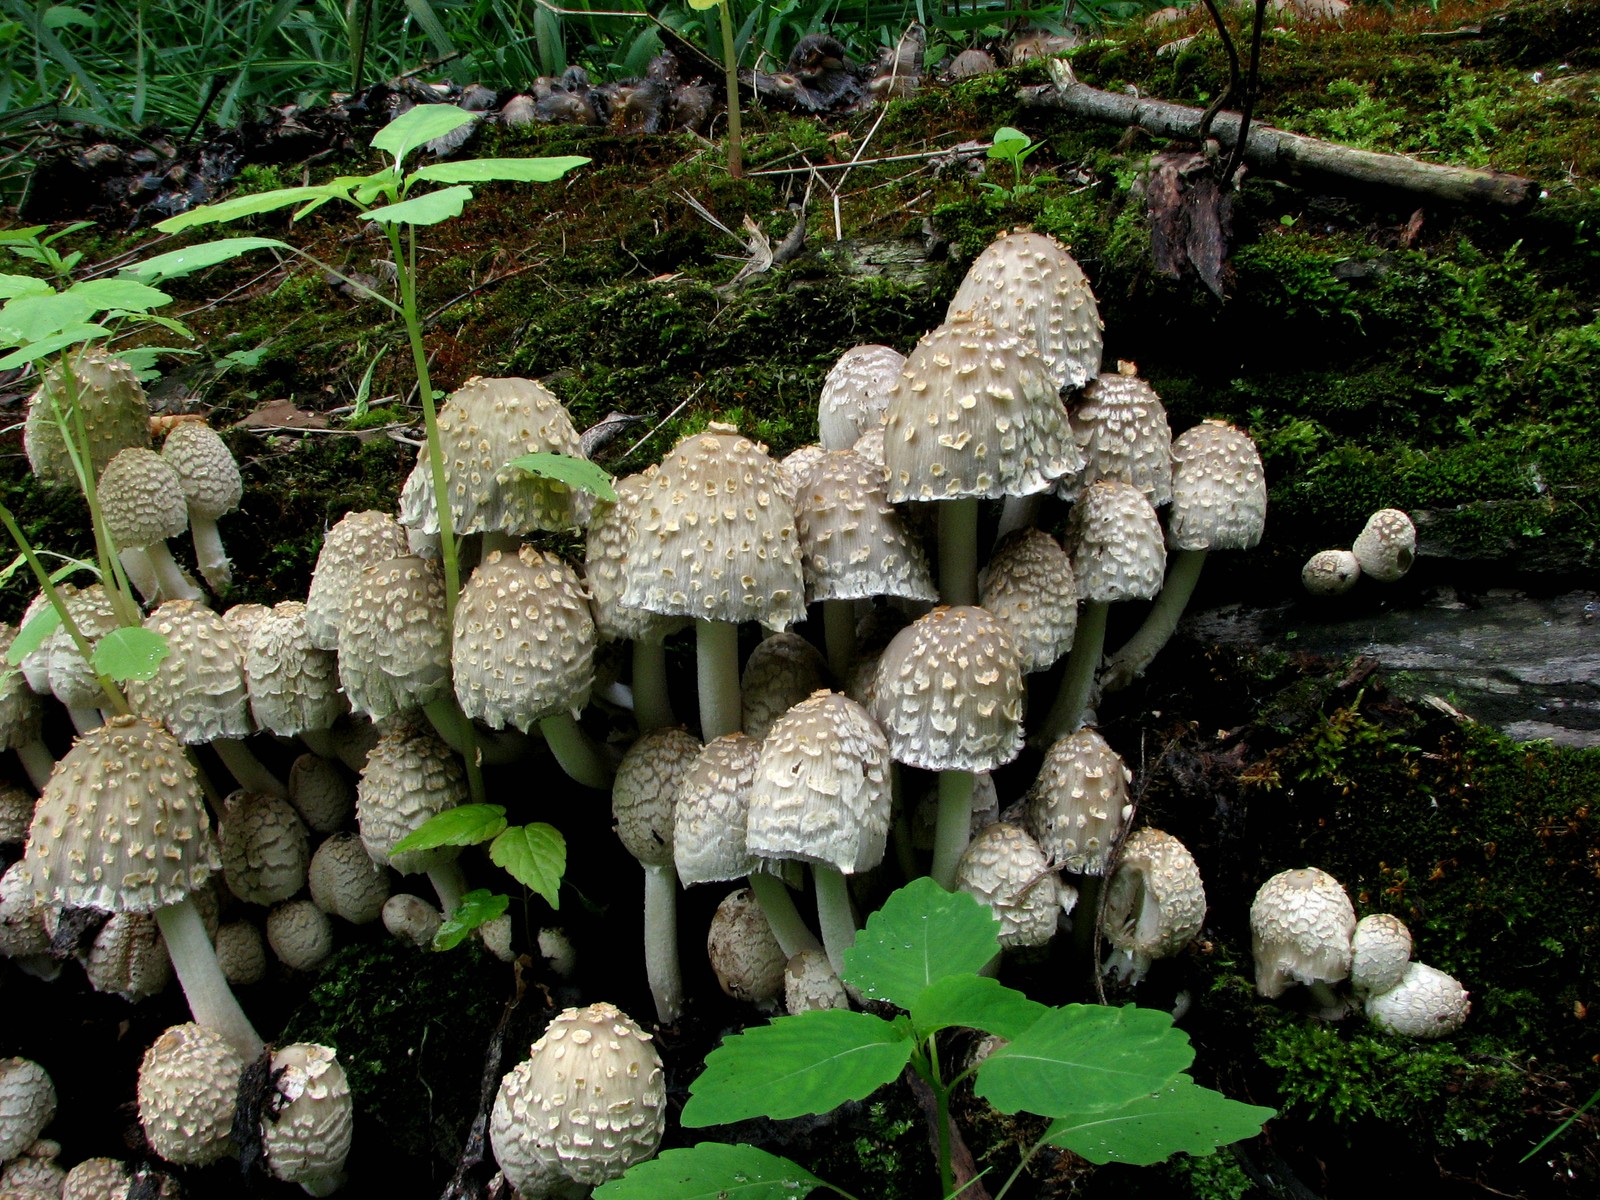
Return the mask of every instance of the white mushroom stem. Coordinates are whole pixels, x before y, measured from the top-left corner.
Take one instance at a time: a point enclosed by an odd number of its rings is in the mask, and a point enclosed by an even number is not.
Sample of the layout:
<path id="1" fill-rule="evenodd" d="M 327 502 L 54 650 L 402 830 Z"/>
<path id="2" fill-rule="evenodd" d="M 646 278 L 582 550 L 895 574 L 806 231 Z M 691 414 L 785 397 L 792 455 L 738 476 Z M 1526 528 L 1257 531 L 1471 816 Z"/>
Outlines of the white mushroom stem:
<path id="1" fill-rule="evenodd" d="M 797 909 L 787 886 L 780 878 L 765 872 L 758 871 L 748 875 L 748 882 L 767 920 L 769 927 L 784 953 L 789 958 L 804 950 L 822 951 L 823 947 L 805 924 Z"/>
<path id="2" fill-rule="evenodd" d="M 604 750 L 595 744 L 569 712 L 561 712 L 540 719 L 539 727 L 552 753 L 566 774 L 582 786 L 597 790 L 609 790 L 615 774 L 615 765 Z"/>
<path id="3" fill-rule="evenodd" d="M 262 1054 L 264 1044 L 233 994 L 217 962 L 215 951 L 198 910 L 192 900 L 186 898 L 178 903 L 156 910 L 155 916 L 195 1022 L 214 1030 L 228 1041 L 247 1062 L 253 1062 Z"/>
<path id="4" fill-rule="evenodd" d="M 1126 687 L 1145 672 L 1172 635 L 1196 587 L 1208 553 L 1206 549 L 1174 551 L 1169 557 L 1169 568 L 1163 588 L 1137 632 L 1108 659 L 1100 678 L 1102 693 L 1114 692 Z"/>
<path id="5" fill-rule="evenodd" d="M 931 875 L 937 883 L 948 891 L 955 891 L 958 864 L 968 845 L 972 819 L 972 800 L 976 776 L 972 771 L 946 770 L 939 774 L 934 854 Z"/>
<path id="6" fill-rule="evenodd" d="M 836 974 L 843 976 L 844 970 L 843 953 L 855 943 L 857 927 L 846 878 L 835 866 L 823 863 L 813 863 L 812 869 L 820 928 L 828 959 Z"/>
<path id="7" fill-rule="evenodd" d="M 738 650 L 738 627 L 734 623 L 709 621 L 696 618 L 695 623 L 697 646 L 697 679 L 702 741 L 708 743 L 718 737 L 742 731 L 742 705 Z"/>
<path id="8" fill-rule="evenodd" d="M 457 859 L 452 857 L 447 863 L 430 869 L 427 873 L 439 899 L 444 918 L 450 918 L 458 907 L 467 889 L 464 874 Z"/>
<path id="9" fill-rule="evenodd" d="M 998 542 L 1011 532 L 1036 526 L 1038 522 L 1038 516 L 1044 496 L 1043 492 L 1025 496 L 1005 496 L 994 541 Z"/>
<path id="10" fill-rule="evenodd" d="M 159 592 L 164 599 L 170 600 L 179 599 L 200 601 L 205 598 L 200 589 L 187 580 L 173 558 L 164 540 L 159 540 L 144 548 L 154 571 Z"/>
<path id="11" fill-rule="evenodd" d="M 964 497 L 958 499 L 940 501 L 938 509 L 939 567 L 939 590 L 942 603 L 953 606 L 976 605 L 978 601 L 977 572 L 977 534 L 979 503 L 977 497 Z"/>
<path id="12" fill-rule="evenodd" d="M 241 740 L 229 738 L 217 738 L 210 743 L 229 771 L 243 789 L 283 798 L 288 798 L 288 788 L 256 756 Z"/>
<path id="13" fill-rule="evenodd" d="M 684 997 L 678 954 L 676 922 L 677 874 L 671 863 L 659 865 L 645 865 L 644 914 L 644 945 L 647 976 L 660 1023 L 671 1024 L 682 1016 Z"/>
<path id="14" fill-rule="evenodd" d="M 118 550 L 118 557 L 130 581 L 140 594 L 141 599 L 147 603 L 153 603 L 158 599 L 159 584 L 155 567 L 148 553 L 144 548 L 128 547 Z"/>
<path id="15" fill-rule="evenodd" d="M 16 746 L 15 751 L 35 789 L 42 792 L 54 768 L 55 762 L 48 749 L 42 742 L 36 739 Z"/>
<path id="16" fill-rule="evenodd" d="M 68 713 L 74 727 L 78 733 L 83 733 L 98 727 L 104 723 L 104 715 L 100 709 L 89 706 L 68 706 Z"/>
<path id="17" fill-rule="evenodd" d="M 1103 650 L 1109 602 L 1088 600 L 1081 606 L 1075 637 L 1055 702 L 1034 737 L 1037 744 L 1047 746 L 1059 738 L 1071 734 L 1080 726 L 1092 692 L 1096 672 L 1099 666 Z"/>
<path id="18" fill-rule="evenodd" d="M 678 723 L 672 709 L 668 684 L 667 663 L 664 638 L 636 639 L 632 644 L 632 691 L 635 716 L 640 732 L 649 732 L 656 729 L 673 727 Z"/>
<path id="19" fill-rule="evenodd" d="M 826 600 L 821 603 L 828 665 L 835 678 L 841 680 L 847 679 L 849 672 L 855 661 L 857 653 L 855 602 L 850 600 Z"/>
<path id="20" fill-rule="evenodd" d="M 219 595 L 227 591 L 231 585 L 231 563 L 224 549 L 215 519 L 201 516 L 191 507 L 189 511 L 190 528 L 198 569 L 212 591 Z"/>

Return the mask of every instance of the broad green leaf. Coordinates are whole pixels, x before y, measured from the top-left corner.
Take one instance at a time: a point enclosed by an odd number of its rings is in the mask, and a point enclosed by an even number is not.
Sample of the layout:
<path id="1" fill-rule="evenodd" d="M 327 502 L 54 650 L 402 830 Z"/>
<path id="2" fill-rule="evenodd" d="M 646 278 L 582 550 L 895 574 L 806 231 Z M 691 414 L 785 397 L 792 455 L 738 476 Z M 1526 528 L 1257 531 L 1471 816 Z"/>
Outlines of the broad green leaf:
<path id="1" fill-rule="evenodd" d="M 503 894 L 491 893 L 486 889 L 476 889 L 463 895 L 454 913 L 442 923 L 433 936 L 433 949 L 441 951 L 452 949 L 481 925 L 502 915 L 509 907 L 509 897 Z"/>
<path id="2" fill-rule="evenodd" d="M 906 1009 L 912 1008 L 925 987 L 944 977 L 976 973 L 999 952 L 998 933 L 999 923 L 991 911 L 965 892 L 947 892 L 926 876 L 898 889 L 867 922 L 852 948 L 844 953 L 844 981 L 872 999 L 884 1000 Z"/>
<path id="3" fill-rule="evenodd" d="M 507 828 L 504 806 L 489 804 L 463 804 L 436 814 L 394 845 L 389 855 L 428 850 L 443 846 L 470 846 L 491 840 Z"/>
<path id="4" fill-rule="evenodd" d="M 1052 1010 L 991 978 L 971 973 L 943 978 L 926 987 L 911 1006 L 910 1016 L 919 1036 L 923 1037 L 946 1027 L 966 1027 L 1014 1040 Z"/>
<path id="5" fill-rule="evenodd" d="M 449 184 L 497 181 L 528 182 L 548 182 L 556 180 L 571 170 L 592 162 L 588 157 L 565 156 L 542 158 L 482 159 L 430 164 L 413 172 L 411 178 Z"/>
<path id="6" fill-rule="evenodd" d="M 691 1096 L 682 1113 L 682 1124 L 691 1127 L 724 1124 L 761 1115 L 777 1119 L 827 1112 L 847 1101 L 860 1099 L 897 1078 L 910 1059 L 914 1045 L 905 1021 L 890 1022 L 869 1014 L 838 1010 L 823 1010 L 779 1018 L 724 1040 L 707 1058 L 704 1072 L 690 1086 Z"/>
<path id="7" fill-rule="evenodd" d="M 690 7 L 699 11 L 704 11 L 712 9 L 718 6 L 724 0 L 689 0 Z"/>
<path id="8" fill-rule="evenodd" d="M 21 243 L 30 242 L 48 230 L 48 225 L 36 225 L 8 230 L 0 231 L 0 245 L 9 245 L 13 243 Z"/>
<path id="9" fill-rule="evenodd" d="M 87 296 L 69 291 L 23 295 L 8 301 L 0 309 L 0 333 L 18 345 L 39 341 L 70 327 L 91 321 L 100 308 Z"/>
<path id="10" fill-rule="evenodd" d="M 0 299 L 9 299 L 20 296 L 52 294 L 55 290 L 48 282 L 34 277 L 11 274 L 0 274 Z"/>
<path id="11" fill-rule="evenodd" d="M 58 29 L 71 25 L 93 30 L 97 27 L 94 18 L 80 9 L 70 6 L 56 5 L 44 10 L 43 21 L 47 28 Z"/>
<path id="12" fill-rule="evenodd" d="M 122 627 L 110 631 L 100 639 L 93 652 L 93 666 L 97 672 L 119 683 L 131 680 L 147 680 L 153 677 L 160 664 L 171 652 L 166 638 L 153 630 L 140 627 Z"/>
<path id="13" fill-rule="evenodd" d="M 251 251 L 263 249 L 293 250 L 288 244 L 276 239 L 260 237 L 240 237 L 213 241 L 162 254 L 133 264 L 122 271 L 122 275 L 139 280 L 156 281 L 183 277 L 195 271 L 229 261 Z"/>
<path id="14" fill-rule="evenodd" d="M 988 157 L 999 159 L 1010 159 L 1015 157 L 1031 143 L 1029 137 L 1013 127 L 999 127 L 992 138 Z"/>
<path id="15" fill-rule="evenodd" d="M 794 1162 L 749 1145 L 702 1142 L 691 1148 L 669 1150 L 628 1170 L 624 1175 L 595 1189 L 594 1200 L 799 1200 L 826 1184 Z"/>
<path id="16" fill-rule="evenodd" d="M 1165 1087 L 1192 1063 L 1194 1053 L 1186 1034 L 1174 1028 L 1170 1014 L 1149 1008 L 1070 1005 L 1052 1010 L 1006 1046 L 995 1051 L 978 1069 L 974 1091 L 1004 1112 L 1027 1111 L 1049 1116 L 1091 1113 L 1117 1108 Z"/>
<path id="17" fill-rule="evenodd" d="M 568 486 L 586 491 L 604 500 L 616 502 L 618 498 L 613 486 L 613 479 L 603 468 L 585 459 L 549 452 L 540 452 L 520 456 L 507 463 L 507 467 L 554 480 Z"/>
<path id="18" fill-rule="evenodd" d="M 174 233 L 207 224 L 223 223 L 304 203 L 322 197 L 344 195 L 343 191 L 322 186 L 303 186 L 280 189 L 233 198 L 213 204 L 205 205 L 166 219 L 156 224 L 155 228 L 161 232 Z"/>
<path id="19" fill-rule="evenodd" d="M 389 153 L 398 163 L 402 162 L 412 151 L 469 123 L 474 119 L 473 115 L 458 107 L 447 104 L 417 105 L 390 122 L 375 135 L 370 143 L 373 148 Z"/>
<path id="20" fill-rule="evenodd" d="M 1255 1136 L 1276 1111 L 1243 1103 L 1201 1086 L 1182 1074 L 1163 1088 L 1110 1111 L 1061 1116 L 1052 1123 L 1043 1139 L 1050 1144 L 1071 1150 L 1095 1164 L 1114 1162 L 1143 1165 L 1158 1163 L 1179 1152 L 1204 1156 L 1229 1143 Z"/>
<path id="21" fill-rule="evenodd" d="M 107 327 L 94 323 L 69 325 L 53 334 L 32 342 L 0 359 L 0 369 L 7 369 L 23 365 L 51 355 L 57 351 L 95 338 L 110 336 L 112 331 Z M 0 328 L 0 340 L 6 337 L 4 330 Z"/>
<path id="22" fill-rule="evenodd" d="M 76 282 L 67 289 L 67 294 L 76 296 L 89 302 L 98 310 L 120 309 L 132 313 L 143 313 L 171 302 L 171 296 L 147 284 L 124 278 L 107 278 Z"/>
<path id="23" fill-rule="evenodd" d="M 470 187 L 459 185 L 404 200 L 398 203 L 369 210 L 364 215 L 367 219 L 382 223 L 395 223 L 417 225 L 431 225 L 450 219 L 460 214 L 473 193 Z"/>
<path id="24" fill-rule="evenodd" d="M 6 661 L 13 665 L 20 665 L 24 657 L 38 648 L 61 624 L 60 614 L 53 604 L 47 604 L 25 623 L 13 639 L 6 653 Z"/>
<path id="25" fill-rule="evenodd" d="M 566 845 L 562 834 L 550 824 L 535 823 L 530 825 L 509 827 L 497 836 L 490 847 L 490 860 L 503 868 L 516 879 L 546 900 L 552 909 L 559 909 L 559 888 L 566 865 Z"/>

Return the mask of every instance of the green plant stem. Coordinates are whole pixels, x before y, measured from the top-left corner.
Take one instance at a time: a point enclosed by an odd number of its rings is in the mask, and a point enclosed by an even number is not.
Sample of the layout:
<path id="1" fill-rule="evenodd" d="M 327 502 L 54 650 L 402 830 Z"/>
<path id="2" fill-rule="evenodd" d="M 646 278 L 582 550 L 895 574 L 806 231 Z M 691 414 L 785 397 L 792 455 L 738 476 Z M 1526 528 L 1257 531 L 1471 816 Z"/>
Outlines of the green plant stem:
<path id="1" fill-rule="evenodd" d="M 723 46 L 728 122 L 727 155 L 729 174 L 736 179 L 743 177 L 741 123 L 738 91 L 737 60 L 730 10 L 731 0 L 722 0 L 718 6 Z"/>
<path id="2" fill-rule="evenodd" d="M 1131 684 L 1145 672 L 1172 635 L 1196 587 L 1208 554 L 1206 549 L 1177 550 L 1170 556 L 1170 567 L 1162 590 L 1137 632 L 1109 658 L 1101 674 L 1102 693 L 1115 692 Z"/>
<path id="3" fill-rule="evenodd" d="M 1042 1138 L 1032 1146 L 1023 1154 L 1014 1170 L 991 1200 L 1002 1200 L 1012 1186 L 1020 1178 L 1032 1159 L 1045 1144 Z"/>
<path id="4" fill-rule="evenodd" d="M 950 1197 L 955 1190 L 951 1154 L 949 1099 L 950 1092 L 943 1082 L 940 1075 L 936 1037 L 931 1035 L 926 1039 L 927 1055 L 927 1065 L 926 1078 L 935 1095 L 938 1150 L 938 1163 L 942 1197 Z"/>

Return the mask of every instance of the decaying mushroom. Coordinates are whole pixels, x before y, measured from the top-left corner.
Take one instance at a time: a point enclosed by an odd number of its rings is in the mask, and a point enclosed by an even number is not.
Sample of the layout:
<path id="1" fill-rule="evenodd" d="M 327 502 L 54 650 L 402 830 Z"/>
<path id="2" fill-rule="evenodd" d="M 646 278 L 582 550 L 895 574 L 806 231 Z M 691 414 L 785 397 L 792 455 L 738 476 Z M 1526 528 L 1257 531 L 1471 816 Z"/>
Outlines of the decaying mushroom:
<path id="1" fill-rule="evenodd" d="M 973 896 L 993 911 L 1000 922 L 999 939 L 1003 950 L 1043 946 L 1054 936 L 1060 916 L 1073 910 L 1078 898 L 1077 890 L 1061 881 L 1043 851 L 1020 825 L 995 821 L 972 839 L 957 866 L 956 888 Z"/>
<path id="2" fill-rule="evenodd" d="M 736 999 L 754 1004 L 765 1011 L 771 1011 L 784 994 L 787 959 L 753 893 L 748 889 L 737 889 L 723 898 L 711 920 L 707 938 L 707 951 L 713 970 L 724 993 Z"/>
<path id="3" fill-rule="evenodd" d="M 1285 870 L 1267 880 L 1258 891 L 1249 910 L 1258 994 L 1275 999 L 1294 982 L 1308 987 L 1327 1016 L 1343 1015 L 1346 1007 L 1329 986 L 1348 978 L 1352 954 L 1351 944 L 1357 921 L 1350 901 L 1339 881 L 1316 867 Z"/>
<path id="4" fill-rule="evenodd" d="M 309 1043 L 296 1043 L 276 1049 L 271 1060 L 274 1095 L 261 1119 L 260 1131 L 266 1163 L 274 1178 L 300 1185 L 310 1196 L 328 1197 L 344 1183 L 344 1167 L 353 1139 L 353 1103 L 346 1074 L 331 1047 Z"/>
<path id="5" fill-rule="evenodd" d="M 1104 968 L 1107 974 L 1135 985 L 1141 980 L 1155 959 L 1173 956 L 1183 949 L 1202 929 L 1206 908 L 1204 887 L 1194 858 L 1178 839 L 1160 830 L 1142 827 L 1127 838 L 1107 888 L 1100 928 L 1114 949 Z"/>
<path id="6" fill-rule="evenodd" d="M 1330 596 L 1341 595 L 1353 588 L 1361 575 L 1360 562 L 1352 552 L 1347 550 L 1331 549 L 1318 552 L 1311 557 L 1302 568 L 1301 577 L 1302 584 L 1306 591 L 1315 596 Z"/>
<path id="7" fill-rule="evenodd" d="M 1365 1011 L 1369 1020 L 1384 1031 L 1424 1039 L 1443 1037 L 1459 1029 L 1470 1013 L 1469 993 L 1450 975 L 1425 964 L 1412 961 L 1400 983 L 1388 991 L 1370 996 L 1365 1003 Z"/>
<path id="8" fill-rule="evenodd" d="M 1407 573 L 1414 563 L 1416 551 L 1416 532 L 1414 524 L 1406 513 L 1397 509 L 1382 509 L 1372 514 L 1352 546 L 1352 553 L 1360 564 L 1362 573 L 1378 582 L 1395 582 Z"/>

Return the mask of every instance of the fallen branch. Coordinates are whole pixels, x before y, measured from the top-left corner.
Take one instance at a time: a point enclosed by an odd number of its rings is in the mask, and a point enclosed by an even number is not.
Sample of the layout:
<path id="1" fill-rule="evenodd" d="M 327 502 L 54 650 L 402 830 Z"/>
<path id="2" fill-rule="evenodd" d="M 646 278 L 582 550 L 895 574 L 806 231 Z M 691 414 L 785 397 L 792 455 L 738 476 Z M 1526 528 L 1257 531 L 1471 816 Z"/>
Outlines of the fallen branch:
<path id="1" fill-rule="evenodd" d="M 1451 203 L 1518 210 L 1533 204 L 1540 194 L 1537 181 L 1503 172 L 1424 163 L 1408 157 L 1360 150 L 1254 123 L 1248 132 L 1242 158 L 1258 170 L 1319 173 L 1365 185 L 1391 188 Z M 1198 109 L 1168 102 L 1104 91 L 1079 83 L 1066 69 L 1058 74 L 1056 83 L 1023 89 L 1018 96 L 1024 107 L 1055 109 L 1113 124 L 1138 127 L 1160 137 L 1198 139 L 1203 112 Z M 1241 117 L 1232 113 L 1218 113 L 1209 132 L 1226 149 L 1232 149 L 1238 137 Z"/>

